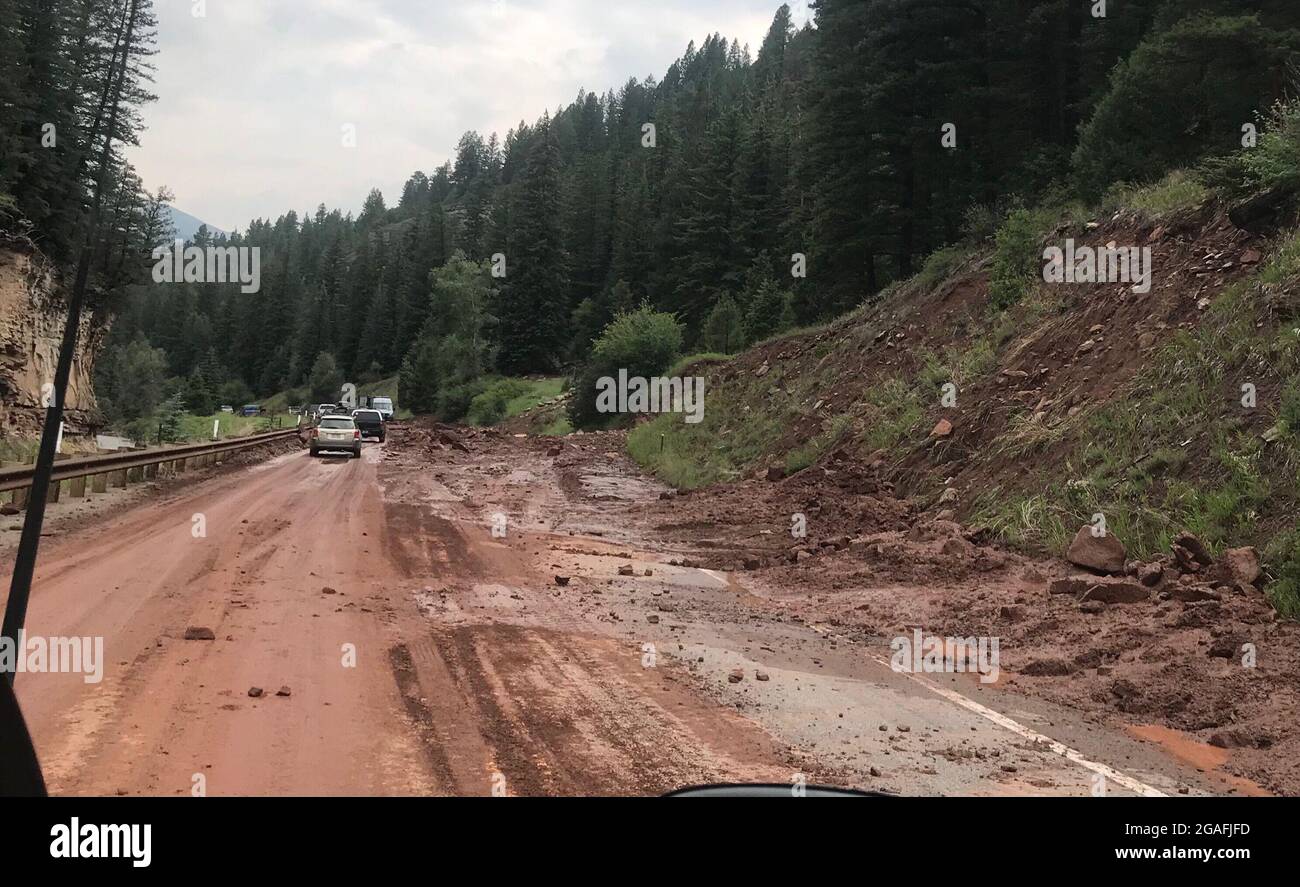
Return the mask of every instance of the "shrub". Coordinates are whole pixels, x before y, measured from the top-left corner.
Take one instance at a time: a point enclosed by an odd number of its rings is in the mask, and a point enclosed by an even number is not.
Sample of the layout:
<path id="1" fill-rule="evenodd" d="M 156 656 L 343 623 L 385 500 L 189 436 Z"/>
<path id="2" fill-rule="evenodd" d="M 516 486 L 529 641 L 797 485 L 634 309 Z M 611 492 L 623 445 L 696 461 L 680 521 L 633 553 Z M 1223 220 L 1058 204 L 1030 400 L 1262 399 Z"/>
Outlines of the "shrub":
<path id="1" fill-rule="evenodd" d="M 517 379 L 501 379 L 492 383 L 473 398 L 468 407 L 466 418 L 472 424 L 485 426 L 497 424 L 508 416 L 508 405 L 512 399 L 528 392 L 531 388 L 528 384 Z"/>
<path id="2" fill-rule="evenodd" d="M 1039 239 L 1032 214 L 1026 209 L 1020 208 L 1010 212 L 996 233 L 996 244 L 990 279 L 990 298 L 993 306 L 998 310 L 1003 310 L 1019 302 L 1029 288 L 1034 277 L 1039 272 Z"/>
<path id="3" fill-rule="evenodd" d="M 774 282 L 766 280 L 749 296 L 749 306 L 745 316 L 744 324 L 745 340 L 750 344 L 758 342 L 792 327 L 794 323 L 793 300 L 792 294 L 781 290 Z"/>
<path id="4" fill-rule="evenodd" d="M 648 305 L 643 305 L 637 310 L 620 314 L 604 330 L 594 344 L 590 359 L 578 378 L 575 393 L 570 402 L 570 418 L 574 427 L 585 428 L 596 427 L 608 420 L 596 410 L 596 382 L 603 376 L 617 376 L 620 369 L 626 369 L 628 377 L 642 376 L 648 378 L 662 373 L 682 351 L 684 327 L 672 314 L 656 311 Z"/>
<path id="5" fill-rule="evenodd" d="M 949 277 L 952 273 L 968 256 L 968 250 L 961 247 L 954 246 L 941 248 L 930 254 L 917 276 L 917 282 L 924 291 L 929 291 Z"/>
<path id="6" fill-rule="evenodd" d="M 1261 132 L 1255 147 L 1242 151 L 1234 151 L 1223 157 L 1208 160 L 1200 167 L 1200 173 L 1206 184 L 1230 196 L 1240 196 L 1277 187 L 1300 191 L 1300 100 L 1276 104 L 1267 120 L 1261 122 Z"/>
<path id="7" fill-rule="evenodd" d="M 719 299 L 705 321 L 700 339 L 701 343 L 708 351 L 727 354 L 736 353 L 744 344 L 743 315 L 734 298 L 728 294 Z"/>

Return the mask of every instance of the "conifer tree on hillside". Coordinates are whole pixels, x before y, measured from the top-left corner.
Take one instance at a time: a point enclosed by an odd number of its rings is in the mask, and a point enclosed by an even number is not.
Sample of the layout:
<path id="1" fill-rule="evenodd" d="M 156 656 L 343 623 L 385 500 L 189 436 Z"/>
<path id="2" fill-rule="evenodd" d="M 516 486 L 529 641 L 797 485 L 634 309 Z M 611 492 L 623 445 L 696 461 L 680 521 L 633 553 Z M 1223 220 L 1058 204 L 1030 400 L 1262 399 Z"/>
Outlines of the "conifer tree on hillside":
<path id="1" fill-rule="evenodd" d="M 548 121 L 543 120 L 539 140 L 530 151 L 521 184 L 516 222 L 506 255 L 507 275 L 502 283 L 498 309 L 499 366 L 505 374 L 554 371 L 567 343 L 567 322 L 571 310 L 567 258 L 564 252 L 560 224 L 561 198 L 559 180 L 560 167 L 559 144 Z"/>

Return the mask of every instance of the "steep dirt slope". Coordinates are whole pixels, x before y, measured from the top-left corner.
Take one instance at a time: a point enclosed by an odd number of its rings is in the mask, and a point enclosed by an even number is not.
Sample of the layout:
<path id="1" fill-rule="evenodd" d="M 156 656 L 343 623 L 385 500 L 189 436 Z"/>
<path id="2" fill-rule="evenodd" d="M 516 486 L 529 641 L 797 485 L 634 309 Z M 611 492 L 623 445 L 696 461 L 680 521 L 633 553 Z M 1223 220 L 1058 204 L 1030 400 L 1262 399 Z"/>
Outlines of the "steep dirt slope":
<path id="1" fill-rule="evenodd" d="M 1034 551 L 1061 553 L 1079 525 L 1100 513 L 1134 554 L 1154 557 L 1185 529 L 1201 534 L 1213 549 L 1254 543 L 1279 567 L 1290 561 L 1300 455 L 1296 434 L 1278 420 L 1300 406 L 1300 296 L 1300 239 L 1291 233 L 1265 239 L 1235 228 L 1213 205 L 1155 220 L 1126 212 L 1101 221 L 1064 224 L 1045 238 L 1044 244 L 1075 238 L 1081 246 L 1136 245 L 1150 248 L 1155 272 L 1150 293 L 1134 293 L 1128 284 L 1038 285 L 1015 307 L 998 313 L 989 306 L 989 254 L 974 255 L 935 286 L 916 279 L 825 328 L 783 337 L 703 370 L 708 386 L 704 423 L 691 427 L 668 415 L 633 432 L 630 447 L 645 465 L 684 484 L 802 471 L 835 449 L 856 460 L 883 463 L 885 477 L 922 507 L 989 528 L 1006 540 Z M 1246 385 L 1255 400 L 1244 406 Z"/>

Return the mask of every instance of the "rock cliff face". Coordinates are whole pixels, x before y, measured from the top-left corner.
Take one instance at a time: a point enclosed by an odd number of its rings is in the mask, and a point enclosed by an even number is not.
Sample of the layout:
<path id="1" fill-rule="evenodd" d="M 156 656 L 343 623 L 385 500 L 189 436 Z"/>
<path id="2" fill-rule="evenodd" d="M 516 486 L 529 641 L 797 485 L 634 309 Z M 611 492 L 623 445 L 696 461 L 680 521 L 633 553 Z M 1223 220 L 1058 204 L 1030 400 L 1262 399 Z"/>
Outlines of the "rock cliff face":
<path id="1" fill-rule="evenodd" d="M 60 273 L 36 247 L 25 239 L 0 237 L 0 437 L 38 434 L 44 417 L 42 387 L 53 382 L 67 309 Z M 84 312 L 65 403 L 65 431 L 75 433 L 93 430 L 102 424 L 102 417 L 97 407 L 92 382 L 94 359 L 108 330 L 104 317 Z"/>

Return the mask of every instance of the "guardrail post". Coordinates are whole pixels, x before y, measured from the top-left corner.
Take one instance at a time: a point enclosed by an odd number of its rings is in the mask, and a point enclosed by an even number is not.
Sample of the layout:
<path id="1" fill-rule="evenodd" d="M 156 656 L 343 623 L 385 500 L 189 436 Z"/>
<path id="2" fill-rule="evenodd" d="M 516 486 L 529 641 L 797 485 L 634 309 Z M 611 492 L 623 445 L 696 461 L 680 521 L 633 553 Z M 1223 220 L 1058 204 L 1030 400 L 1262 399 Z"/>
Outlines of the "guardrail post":
<path id="1" fill-rule="evenodd" d="M 107 493 L 107 484 L 109 476 L 106 472 L 91 477 L 91 492 L 98 494 Z"/>
<path id="2" fill-rule="evenodd" d="M 84 497 L 86 493 L 87 479 L 85 476 L 69 479 L 69 495 L 73 498 L 80 498 Z"/>
<path id="3" fill-rule="evenodd" d="M 58 503 L 60 498 L 62 483 L 56 480 L 51 480 L 46 499 L 47 503 Z"/>
<path id="4" fill-rule="evenodd" d="M 12 504 L 17 507 L 25 509 L 30 499 L 30 490 L 29 486 L 13 490 Z"/>

